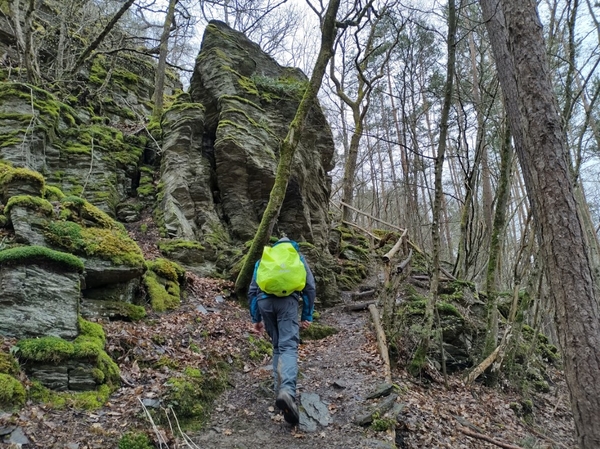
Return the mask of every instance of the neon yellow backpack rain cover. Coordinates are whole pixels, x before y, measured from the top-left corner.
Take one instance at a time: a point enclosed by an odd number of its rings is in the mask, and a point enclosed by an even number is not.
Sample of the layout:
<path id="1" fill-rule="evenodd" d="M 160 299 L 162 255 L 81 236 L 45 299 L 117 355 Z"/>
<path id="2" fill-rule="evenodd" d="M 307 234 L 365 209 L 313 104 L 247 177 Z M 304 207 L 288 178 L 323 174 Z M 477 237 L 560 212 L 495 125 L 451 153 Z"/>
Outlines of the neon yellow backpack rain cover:
<path id="1" fill-rule="evenodd" d="M 299 254 L 291 243 L 287 242 L 283 242 L 271 247 L 265 247 L 257 270 L 256 281 L 259 287 L 263 292 L 280 297 L 288 296 L 297 291 L 302 291 L 306 283 L 306 270 Z"/>

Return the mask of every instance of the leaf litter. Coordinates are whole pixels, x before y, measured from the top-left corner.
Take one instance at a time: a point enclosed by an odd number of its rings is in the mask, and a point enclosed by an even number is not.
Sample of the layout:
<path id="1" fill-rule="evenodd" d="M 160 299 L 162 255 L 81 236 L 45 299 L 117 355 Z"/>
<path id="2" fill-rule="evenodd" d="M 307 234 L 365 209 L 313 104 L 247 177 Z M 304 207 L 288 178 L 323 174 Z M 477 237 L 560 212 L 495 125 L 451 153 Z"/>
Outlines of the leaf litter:
<path id="1" fill-rule="evenodd" d="M 428 448 L 496 448 L 495 444 L 466 435 L 461 428 L 505 443 L 532 449 L 575 448 L 573 421 L 563 374 L 557 370 L 552 371 L 551 392 L 531 394 L 533 412 L 527 422 L 515 414 L 514 406 L 524 399 L 508 387 L 491 389 L 477 383 L 469 387 L 465 386 L 460 375 L 449 376 L 447 389 L 442 382 L 412 378 L 400 366 L 392 371 L 399 403 L 405 404 L 395 423 L 395 441 L 391 432 L 360 427 L 352 423 L 355 416 L 378 401 L 365 399 L 383 380 L 383 365 L 378 353 L 376 340 L 366 312 L 346 312 L 339 308 L 321 311 L 321 322 L 338 328 L 339 332 L 319 341 L 303 341 L 299 350 L 299 393 L 316 393 L 327 406 L 333 422 L 326 427 L 319 426 L 316 432 L 306 432 L 286 424 L 274 404 L 269 357 L 251 358 L 249 311 L 234 300 L 222 301 L 232 289 L 231 282 L 202 278 L 187 274 L 187 295 L 180 309 L 159 315 L 150 313 L 142 322 L 102 322 L 107 336 L 107 351 L 112 354 L 121 369 L 122 385 L 100 410 L 88 411 L 71 408 L 55 409 L 48 405 L 29 402 L 16 413 L 0 413 L 0 430 L 16 426 L 21 428 L 29 441 L 23 448 L 56 448 L 81 449 L 116 448 L 123 433 L 135 430 L 145 432 L 156 444 L 160 438 L 163 447 L 171 449 L 190 447 L 213 449 L 254 448 L 259 446 L 288 448 L 380 448 L 399 447 L 405 449 Z M 215 358 L 226 361 L 232 368 L 228 389 L 216 401 L 209 421 L 200 430 L 182 435 L 175 426 L 153 429 L 141 405 L 156 406 L 165 393 L 167 381 L 186 366 L 204 370 Z M 1 343 L 5 351 L 15 342 L 5 338 Z"/>

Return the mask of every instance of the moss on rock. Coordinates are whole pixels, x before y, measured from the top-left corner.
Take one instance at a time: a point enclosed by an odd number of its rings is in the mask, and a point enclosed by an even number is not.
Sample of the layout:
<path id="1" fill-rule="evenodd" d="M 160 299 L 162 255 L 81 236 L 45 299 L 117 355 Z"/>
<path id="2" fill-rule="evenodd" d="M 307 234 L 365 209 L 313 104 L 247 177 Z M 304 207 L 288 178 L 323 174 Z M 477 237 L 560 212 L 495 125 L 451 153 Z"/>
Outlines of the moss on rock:
<path id="1" fill-rule="evenodd" d="M 72 221 L 56 221 L 48 223 L 45 234 L 49 242 L 72 253 L 109 260 L 118 265 L 125 265 L 133 267 L 142 267 L 144 263 L 142 252 L 138 245 L 121 229 L 86 228 Z"/>
<path id="2" fill-rule="evenodd" d="M 55 186 L 45 185 L 45 186 L 43 190 L 42 195 L 46 200 L 51 201 L 61 201 L 65 196 L 65 195 L 59 187 Z"/>
<path id="3" fill-rule="evenodd" d="M 158 246 L 161 251 L 165 253 L 170 253 L 175 251 L 179 249 L 195 249 L 203 251 L 206 249 L 201 243 L 194 241 L 182 239 L 169 239 L 167 240 L 162 240 L 158 242 Z"/>
<path id="4" fill-rule="evenodd" d="M 10 354 L 0 351 L 0 373 L 9 375 L 13 376 L 17 376 L 20 371 L 19 365 L 15 358 Z"/>
<path id="5" fill-rule="evenodd" d="M 63 409 L 68 406 L 78 409 L 91 410 L 95 410 L 100 408 L 106 404 L 112 391 L 112 389 L 106 384 L 101 385 L 95 390 L 83 392 L 56 392 L 45 387 L 37 381 L 33 381 L 29 391 L 29 398 L 36 402 L 43 403 L 48 407 L 56 409 Z"/>
<path id="6" fill-rule="evenodd" d="M 67 269 L 72 271 L 83 272 L 84 268 L 83 262 L 74 255 L 49 249 L 41 246 L 26 246 L 7 249 L 0 252 L 0 265 L 10 265 L 28 263 L 43 262 L 53 264 L 58 264 Z"/>
<path id="7" fill-rule="evenodd" d="M 147 268 L 152 271 L 153 271 L 159 276 L 168 280 L 175 282 L 179 282 L 183 280 L 185 275 L 185 269 L 178 264 L 172 261 L 162 258 L 158 258 L 154 260 L 146 262 Z"/>
<path id="8" fill-rule="evenodd" d="M 40 196 L 45 184 L 44 177 L 38 172 L 25 168 L 14 168 L 7 164 L 0 164 L 0 187 L 4 188 L 4 186 L 16 181 L 26 183 L 40 191 Z"/>
<path id="9" fill-rule="evenodd" d="M 84 320 L 80 318 L 78 322 L 80 333 L 76 339 L 71 342 L 58 337 L 50 336 L 20 340 L 17 344 L 18 351 L 17 356 L 27 362 L 34 362 L 58 364 L 71 359 L 85 360 L 95 365 L 94 372 L 94 378 L 102 384 L 96 393 L 92 392 L 86 396 L 79 396 L 79 400 L 84 403 L 90 401 L 92 407 L 100 397 L 107 397 L 110 392 L 117 388 L 120 383 L 120 372 L 118 366 L 107 354 L 104 349 L 106 341 L 105 334 L 101 325 Z M 102 387 L 107 387 L 107 393 L 103 393 Z M 86 408 L 85 403 L 80 406 Z"/>
<path id="10" fill-rule="evenodd" d="M 16 206 L 24 207 L 31 210 L 37 211 L 46 216 L 51 216 L 53 212 L 53 207 L 51 203 L 47 200 L 40 197 L 28 195 L 17 195 L 11 197 L 8 201 L 4 209 L 4 214 L 9 215 L 11 209 Z"/>
<path id="11" fill-rule="evenodd" d="M 0 373 L 0 409 L 7 410 L 17 408 L 25 403 L 26 395 L 25 389 L 19 381 L 13 377 L 7 374 Z"/>
<path id="12" fill-rule="evenodd" d="M 157 274 L 153 271 L 149 270 L 144 274 L 143 282 L 149 297 L 151 307 L 154 311 L 159 312 L 177 308 L 180 304 L 179 287 L 175 281 L 161 280 Z"/>

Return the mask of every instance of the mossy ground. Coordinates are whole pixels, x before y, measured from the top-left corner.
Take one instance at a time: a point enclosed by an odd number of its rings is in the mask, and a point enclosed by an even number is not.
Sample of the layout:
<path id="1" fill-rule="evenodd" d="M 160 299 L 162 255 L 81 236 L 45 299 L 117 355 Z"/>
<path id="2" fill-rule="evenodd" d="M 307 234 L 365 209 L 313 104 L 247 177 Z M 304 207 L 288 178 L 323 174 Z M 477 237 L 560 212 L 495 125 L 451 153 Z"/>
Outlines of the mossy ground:
<path id="1" fill-rule="evenodd" d="M 173 377 L 167 382 L 168 390 L 165 399 L 166 404 L 172 407 L 173 411 L 184 427 L 190 429 L 197 429 L 201 427 L 209 416 L 212 403 L 227 387 L 227 382 L 230 369 L 228 365 L 218 361 L 208 370 L 202 370 L 187 366 L 179 376 Z"/>
<path id="2" fill-rule="evenodd" d="M 319 323 L 312 323 L 307 329 L 301 330 L 300 335 L 301 339 L 306 340 L 320 340 L 325 338 L 331 335 L 338 333 L 337 329 L 333 327 Z"/>
<path id="3" fill-rule="evenodd" d="M 126 432 L 123 436 L 119 441 L 118 445 L 118 449 L 154 449 L 154 445 L 151 440 L 146 433 L 140 432 Z"/>

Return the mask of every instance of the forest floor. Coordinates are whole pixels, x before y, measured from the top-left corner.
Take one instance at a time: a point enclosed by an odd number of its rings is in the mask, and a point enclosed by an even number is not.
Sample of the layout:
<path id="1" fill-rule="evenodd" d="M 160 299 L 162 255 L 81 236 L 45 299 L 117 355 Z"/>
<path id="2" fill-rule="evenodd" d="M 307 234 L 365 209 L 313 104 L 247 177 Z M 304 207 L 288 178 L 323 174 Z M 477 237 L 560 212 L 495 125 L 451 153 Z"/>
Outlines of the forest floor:
<path id="1" fill-rule="evenodd" d="M 230 285 L 225 282 L 189 276 L 187 299 L 179 310 L 149 317 L 137 323 L 109 322 L 104 324 L 108 342 L 106 347 L 120 365 L 123 383 L 103 408 L 91 411 L 70 408 L 56 409 L 49 405 L 29 403 L 16 414 L 0 413 L 0 447 L 81 449 L 116 448 L 123 434 L 134 430 L 146 433 L 158 447 L 173 449 L 186 447 L 208 449 L 275 447 L 282 448 L 444 448 L 575 448 L 573 424 L 566 387 L 561 372 L 554 370 L 550 393 L 531 395 L 533 409 L 527 423 L 514 413 L 514 404 L 523 403 L 523 398 L 512 390 L 491 389 L 477 383 L 467 388 L 459 375 L 449 376 L 447 388 L 440 379 L 427 381 L 410 377 L 401 366 L 393 368 L 396 402 L 402 406 L 395 422 L 395 442 L 392 432 L 353 424 L 355 418 L 381 399 L 366 400 L 367 395 L 384 382 L 382 365 L 368 312 L 348 312 L 341 307 L 321 311 L 319 322 L 336 328 L 339 332 L 322 340 L 304 341 L 300 346 L 298 393 L 301 398 L 316 395 L 327 410 L 321 423 L 310 429 L 303 417 L 299 426 L 288 426 L 274 405 L 269 357 L 256 350 L 261 346 L 251 334 L 248 310 L 227 298 Z M 228 388 L 217 397 L 207 421 L 193 430 L 178 431 L 175 419 L 153 427 L 142 403 L 158 421 L 164 412 L 158 399 L 185 367 L 205 369 L 218 358 L 228 365 Z M 6 443 L 9 437 L 22 445 Z"/>

